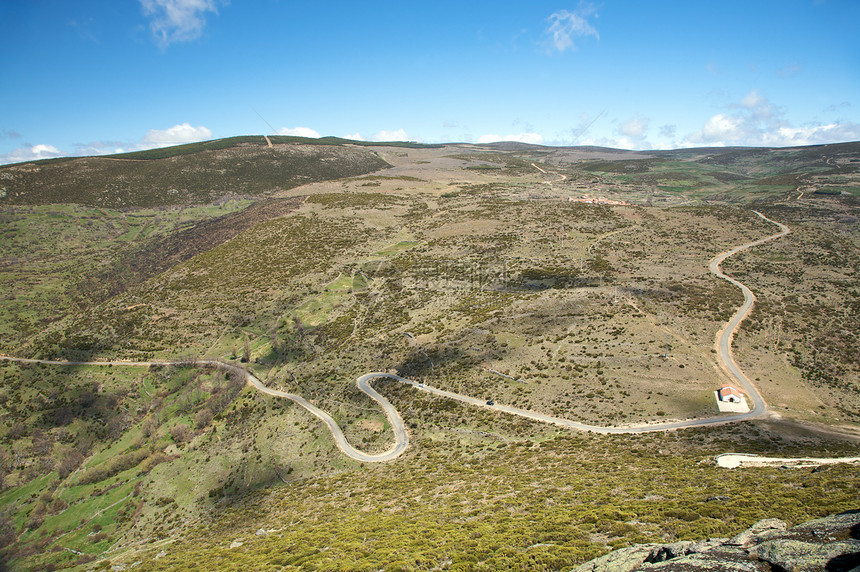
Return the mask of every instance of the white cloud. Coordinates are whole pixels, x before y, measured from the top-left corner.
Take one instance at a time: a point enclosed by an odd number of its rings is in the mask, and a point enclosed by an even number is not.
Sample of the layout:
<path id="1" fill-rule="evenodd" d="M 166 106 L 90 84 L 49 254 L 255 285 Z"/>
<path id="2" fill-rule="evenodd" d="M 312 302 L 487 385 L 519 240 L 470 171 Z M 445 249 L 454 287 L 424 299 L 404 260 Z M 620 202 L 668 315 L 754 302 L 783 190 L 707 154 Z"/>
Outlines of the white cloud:
<path id="1" fill-rule="evenodd" d="M 760 106 L 767 101 L 754 90 L 746 96 L 741 100 L 741 105 L 748 109 L 754 109 Z"/>
<path id="2" fill-rule="evenodd" d="M 75 143 L 73 152 L 63 152 L 51 145 L 41 144 L 19 148 L 7 154 L 0 154 L 0 164 L 20 162 L 65 156 L 92 156 L 121 153 L 184 144 L 212 139 L 212 131 L 204 126 L 193 127 L 188 123 L 184 123 L 162 130 L 152 129 L 136 142 L 110 141 L 96 141 L 88 143 Z"/>
<path id="3" fill-rule="evenodd" d="M 37 144 L 30 146 L 20 147 L 7 154 L 0 154 L 0 164 L 4 164 L 24 162 L 57 157 L 63 155 L 56 147 L 46 144 Z"/>
<path id="4" fill-rule="evenodd" d="M 743 117 L 739 116 L 729 116 L 722 114 L 717 114 L 708 119 L 699 134 L 699 138 L 704 142 L 733 141 L 738 141 L 744 138 L 746 127 Z"/>
<path id="5" fill-rule="evenodd" d="M 150 18 L 150 28 L 159 46 L 163 49 L 172 43 L 190 41 L 198 38 L 202 35 L 206 22 L 205 16 L 206 12 L 213 12 L 217 14 L 217 5 L 216 0 L 140 0 L 144 15 Z"/>
<path id="6" fill-rule="evenodd" d="M 306 127 L 298 127 L 294 128 L 282 128 L 278 129 L 277 134 L 280 135 L 293 136 L 311 138 L 320 138 L 321 136 L 318 132 L 310 128 Z"/>
<path id="7" fill-rule="evenodd" d="M 638 117 L 634 117 L 624 122 L 620 127 L 620 131 L 623 135 L 634 139 L 643 137 L 648 127 L 649 121 L 647 118 Z"/>
<path id="8" fill-rule="evenodd" d="M 790 127 L 782 127 L 774 133 L 765 134 L 762 141 L 763 146 L 798 146 L 855 141 L 860 140 L 860 123 L 833 123 L 825 125 L 810 125 L 798 128 Z"/>
<path id="9" fill-rule="evenodd" d="M 592 4 L 582 2 L 575 11 L 559 10 L 548 17 L 549 25 L 545 31 L 550 51 L 564 52 L 568 50 L 575 50 L 576 46 L 573 40 L 592 36 L 599 40 L 599 32 L 588 22 L 587 18 L 593 15 L 597 18 L 596 9 Z"/>
<path id="10" fill-rule="evenodd" d="M 728 106 L 731 111 L 727 113 L 719 113 L 710 117 L 701 129 L 689 135 L 677 145 L 684 147 L 705 145 L 714 146 L 755 146 L 774 147 L 797 146 L 860 140 L 860 123 L 834 121 L 826 124 L 809 123 L 799 127 L 793 126 L 784 119 L 782 108 L 774 105 L 767 98 L 755 91 L 750 91 L 739 103 Z"/>
<path id="11" fill-rule="evenodd" d="M 146 149 L 162 147 L 202 141 L 212 138 L 212 131 L 203 126 L 193 127 L 188 123 L 182 123 L 164 130 L 150 130 L 135 147 L 138 149 Z"/>
<path id="12" fill-rule="evenodd" d="M 505 135 L 488 134 L 480 136 L 477 142 L 480 144 L 498 142 L 519 142 L 538 145 L 543 144 L 544 141 L 543 136 L 537 133 L 526 132 L 524 133 Z"/>
<path id="13" fill-rule="evenodd" d="M 379 142 L 404 141 L 420 141 L 420 139 L 410 138 L 403 128 L 395 130 L 383 130 L 376 133 L 371 139 L 371 140 Z"/>
<path id="14" fill-rule="evenodd" d="M 362 141 L 364 140 L 360 133 L 356 132 L 357 133 L 343 135 L 345 136 L 342 137 L 345 139 L 356 141 Z"/>
<path id="15" fill-rule="evenodd" d="M 139 140 L 135 142 L 123 141 L 97 141 L 86 143 L 76 143 L 74 152 L 70 153 L 71 156 L 93 156 L 137 151 L 203 141 L 212 139 L 212 131 L 204 126 L 193 127 L 188 123 L 184 123 L 162 130 L 153 129 L 149 131 Z"/>

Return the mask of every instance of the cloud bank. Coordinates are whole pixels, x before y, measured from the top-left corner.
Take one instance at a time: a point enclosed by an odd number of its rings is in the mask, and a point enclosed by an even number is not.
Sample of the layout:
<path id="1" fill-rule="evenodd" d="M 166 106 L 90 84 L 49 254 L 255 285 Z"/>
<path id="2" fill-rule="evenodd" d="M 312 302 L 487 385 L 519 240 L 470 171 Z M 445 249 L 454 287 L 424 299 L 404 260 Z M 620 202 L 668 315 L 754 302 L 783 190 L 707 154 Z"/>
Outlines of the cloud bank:
<path id="1" fill-rule="evenodd" d="M 312 138 L 319 138 L 322 136 L 316 131 L 308 127 L 296 127 L 294 128 L 282 128 L 278 129 L 277 134 L 280 135 L 301 137 Z"/>
<path id="2" fill-rule="evenodd" d="M 382 130 L 373 135 L 371 139 L 373 141 L 381 142 L 404 141 L 419 141 L 421 139 L 411 138 L 403 128 L 395 130 Z"/>
<path id="3" fill-rule="evenodd" d="M 213 134 L 211 130 L 204 126 L 193 127 L 188 123 L 182 123 L 163 130 L 155 129 L 150 130 L 139 140 L 135 142 L 107 141 L 99 141 L 75 144 L 75 151 L 71 153 L 61 151 L 54 146 L 49 144 L 27 145 L 14 150 L 7 154 L 0 154 L 0 164 L 23 162 L 65 156 L 94 156 L 143 150 L 197 142 L 212 139 Z"/>
<path id="4" fill-rule="evenodd" d="M 56 147 L 46 144 L 37 144 L 35 145 L 28 145 L 18 148 L 7 154 L 0 154 L 0 164 L 6 164 L 24 162 L 52 158 L 62 156 L 62 154 Z"/>
<path id="5" fill-rule="evenodd" d="M 809 123 L 798 127 L 791 125 L 784 117 L 783 110 L 769 101 L 766 97 L 754 90 L 741 99 L 739 103 L 730 105 L 725 113 L 719 113 L 710 117 L 700 129 L 688 135 L 678 146 L 682 147 L 703 146 L 752 146 L 775 147 L 798 146 L 860 140 L 860 124 L 848 122 Z"/>
<path id="6" fill-rule="evenodd" d="M 165 130 L 150 130 L 135 147 L 138 149 L 146 149 L 162 147 L 202 141 L 212 138 L 212 131 L 204 126 L 193 127 L 188 123 L 182 123 L 174 126 Z"/>

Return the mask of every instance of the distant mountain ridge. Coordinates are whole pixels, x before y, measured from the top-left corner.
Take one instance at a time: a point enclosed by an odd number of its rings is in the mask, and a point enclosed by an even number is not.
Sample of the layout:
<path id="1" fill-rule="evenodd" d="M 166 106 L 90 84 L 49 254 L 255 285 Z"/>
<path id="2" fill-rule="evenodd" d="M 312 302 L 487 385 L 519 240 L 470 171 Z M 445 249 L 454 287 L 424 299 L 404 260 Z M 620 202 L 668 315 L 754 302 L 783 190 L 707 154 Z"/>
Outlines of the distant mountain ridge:
<path id="1" fill-rule="evenodd" d="M 834 160 L 860 155 L 860 142 L 781 148 L 730 147 L 635 151 L 591 146 L 553 147 L 514 142 L 426 144 L 414 142 L 379 142 L 357 141 L 334 137 L 310 138 L 270 135 L 271 148 L 264 137 L 255 134 L 114 155 L 50 159 L 0 166 L 0 205 L 11 205 L 73 203 L 106 208 L 130 208 L 211 203 L 224 196 L 263 197 L 308 183 L 363 175 L 392 167 L 376 150 L 382 148 L 423 149 L 455 147 L 544 157 L 547 163 L 575 163 L 583 161 L 639 161 L 686 160 L 719 167 L 745 177 L 757 172 L 758 163 L 766 159 L 769 166 L 780 166 L 765 175 L 781 175 L 812 170 L 840 170 Z"/>

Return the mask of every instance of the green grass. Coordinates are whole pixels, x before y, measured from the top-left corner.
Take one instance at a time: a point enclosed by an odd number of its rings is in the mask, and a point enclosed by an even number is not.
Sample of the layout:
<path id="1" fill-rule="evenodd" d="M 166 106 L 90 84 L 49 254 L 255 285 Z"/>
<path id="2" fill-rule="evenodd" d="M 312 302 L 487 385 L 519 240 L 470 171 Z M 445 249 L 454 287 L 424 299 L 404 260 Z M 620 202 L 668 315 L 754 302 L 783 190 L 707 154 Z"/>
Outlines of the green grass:
<path id="1" fill-rule="evenodd" d="M 100 511 L 118 502 L 125 497 L 130 495 L 134 487 L 134 482 L 127 482 L 105 493 L 77 502 L 56 516 L 50 516 L 46 518 L 44 523 L 40 529 L 40 534 L 52 534 L 58 532 L 71 530 L 89 521 Z M 114 481 L 106 484 L 116 484 L 123 483 L 123 476 L 133 476 L 133 469 L 128 472 L 117 476 Z"/>
<path id="2" fill-rule="evenodd" d="M 421 241 L 401 241 L 396 244 L 386 247 L 383 249 L 374 253 L 374 256 L 394 256 L 421 244 Z"/>

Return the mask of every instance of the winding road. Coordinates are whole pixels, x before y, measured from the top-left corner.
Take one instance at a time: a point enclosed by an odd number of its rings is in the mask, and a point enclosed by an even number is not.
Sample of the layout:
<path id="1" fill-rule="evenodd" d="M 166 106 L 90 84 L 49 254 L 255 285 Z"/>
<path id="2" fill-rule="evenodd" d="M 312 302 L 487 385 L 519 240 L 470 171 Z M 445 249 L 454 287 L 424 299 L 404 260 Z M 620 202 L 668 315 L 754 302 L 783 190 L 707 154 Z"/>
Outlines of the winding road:
<path id="1" fill-rule="evenodd" d="M 744 304 L 738 309 L 718 336 L 717 344 L 721 367 L 740 384 L 753 401 L 753 407 L 750 412 L 740 416 L 746 419 L 764 416 L 767 412 L 767 406 L 757 389 L 738 366 L 733 357 L 731 347 L 734 336 L 741 323 L 749 314 L 755 301 L 755 296 L 749 288 L 737 280 L 723 273 L 720 266 L 725 259 L 743 250 L 783 237 L 791 232 L 787 226 L 766 217 L 758 211 L 752 211 L 766 221 L 778 226 L 782 230 L 778 233 L 738 247 L 720 254 L 710 261 L 709 268 L 711 272 L 741 289 L 744 294 Z"/>
<path id="2" fill-rule="evenodd" d="M 387 377 L 410 383 L 408 380 L 395 375 L 384 373 L 368 373 L 358 378 L 357 387 L 363 392 L 379 403 L 383 409 L 394 432 L 395 443 L 389 450 L 378 454 L 368 454 L 357 449 L 349 443 L 336 421 L 327 413 L 321 410 L 302 397 L 297 395 L 268 388 L 257 378 L 252 373 L 247 373 L 247 381 L 261 392 L 273 396 L 287 398 L 300 405 L 319 418 L 326 424 L 339 449 L 349 457 L 362 462 L 373 462 L 390 461 L 400 456 L 407 448 L 409 443 L 408 434 L 402 419 L 394 406 L 370 385 L 370 380 L 381 377 Z"/>
<path id="3" fill-rule="evenodd" d="M 248 384 L 264 394 L 288 399 L 300 405 L 325 423 L 339 449 L 347 456 L 360 462 L 381 462 L 395 459 L 408 449 L 409 436 L 404 423 L 395 407 L 371 386 L 371 381 L 380 378 L 389 378 L 411 386 L 418 390 L 468 404 L 570 429 L 605 434 L 624 434 L 653 432 L 731 423 L 767 415 L 767 406 L 757 390 L 734 361 L 731 350 L 734 334 L 753 307 L 755 296 L 747 286 L 723 273 L 719 266 L 725 259 L 744 250 L 783 237 L 791 231 L 788 227 L 754 211 L 762 219 L 780 227 L 779 233 L 742 245 L 716 256 L 710 261 L 709 268 L 715 275 L 732 283 L 743 291 L 746 300 L 716 337 L 721 367 L 742 386 L 753 401 L 753 407 L 749 413 L 662 423 L 607 427 L 590 425 L 519 408 L 499 404 L 490 405 L 484 400 L 440 389 L 393 374 L 377 372 L 367 373 L 357 379 L 357 388 L 380 404 L 394 432 L 394 444 L 389 450 L 376 454 L 366 453 L 357 449 L 348 442 L 342 430 L 332 416 L 317 407 L 301 396 L 269 388 L 252 373 L 233 363 L 211 359 L 188 361 L 68 361 L 22 358 L 0 355 L 0 360 L 25 363 L 67 366 L 137 366 L 144 367 L 175 364 L 208 365 L 240 373 Z"/>

